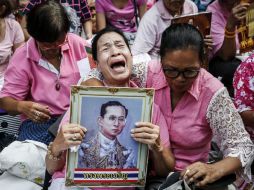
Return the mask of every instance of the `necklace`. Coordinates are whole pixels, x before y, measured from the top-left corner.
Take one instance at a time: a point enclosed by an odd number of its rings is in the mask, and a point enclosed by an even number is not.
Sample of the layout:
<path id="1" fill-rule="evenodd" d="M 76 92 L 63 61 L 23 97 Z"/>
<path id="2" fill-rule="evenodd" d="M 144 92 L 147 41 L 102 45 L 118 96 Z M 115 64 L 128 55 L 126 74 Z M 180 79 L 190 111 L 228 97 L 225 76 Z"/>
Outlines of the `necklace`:
<path id="1" fill-rule="evenodd" d="M 55 87 L 55 90 L 58 91 L 59 91 L 61 87 L 60 80 L 60 68 L 61 62 L 62 56 L 60 52 L 56 57 L 57 59 L 57 62 L 60 62 L 59 65 L 59 67 L 55 67 L 54 65 L 50 63 L 50 64 L 49 66 L 49 62 L 48 60 L 51 59 L 47 57 L 45 53 L 46 52 L 43 52 L 38 46 L 38 49 L 42 57 L 43 57 L 47 60 L 44 60 L 46 61 L 48 70 L 56 74 L 57 76 Z M 50 68 L 50 65 L 52 65 L 53 69 Z"/>
<path id="2" fill-rule="evenodd" d="M 57 78 L 55 86 L 56 91 L 59 91 L 61 87 L 59 79 L 60 77 L 60 71 L 59 74 L 58 73 Z"/>
<path id="3" fill-rule="evenodd" d="M 58 71 L 58 69 L 57 69 L 51 64 L 54 68 L 53 69 L 49 68 L 51 67 L 48 62 L 47 60 L 46 64 L 47 63 L 48 70 L 56 74 L 57 76 L 57 78 L 55 84 L 55 90 L 58 91 L 59 91 L 61 87 L 60 78 L 60 66 Z M 60 58 L 58 58 L 61 63 L 61 56 L 58 57 Z"/>

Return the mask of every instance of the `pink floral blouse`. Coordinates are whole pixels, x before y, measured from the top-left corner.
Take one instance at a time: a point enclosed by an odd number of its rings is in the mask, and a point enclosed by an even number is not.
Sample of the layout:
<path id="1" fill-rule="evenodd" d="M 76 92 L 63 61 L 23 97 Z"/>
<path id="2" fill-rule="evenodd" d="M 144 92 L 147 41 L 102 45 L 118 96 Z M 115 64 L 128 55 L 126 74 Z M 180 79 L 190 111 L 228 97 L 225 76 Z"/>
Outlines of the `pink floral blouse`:
<path id="1" fill-rule="evenodd" d="M 254 55 L 253 53 L 250 57 L 243 62 L 241 64 L 235 72 L 233 84 L 235 92 L 235 98 L 234 102 L 236 107 L 240 113 L 246 111 L 254 110 Z M 251 137 L 252 141 L 254 141 L 254 129 L 247 126 L 246 125 L 246 129 L 249 133 Z"/>

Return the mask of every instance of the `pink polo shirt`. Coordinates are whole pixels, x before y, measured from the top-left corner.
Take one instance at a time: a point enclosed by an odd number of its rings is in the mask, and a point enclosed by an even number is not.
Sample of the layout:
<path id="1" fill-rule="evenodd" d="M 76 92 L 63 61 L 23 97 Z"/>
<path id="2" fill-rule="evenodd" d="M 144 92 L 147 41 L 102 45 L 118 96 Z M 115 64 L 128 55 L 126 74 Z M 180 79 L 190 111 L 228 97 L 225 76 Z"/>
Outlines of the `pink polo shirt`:
<path id="1" fill-rule="evenodd" d="M 128 3 L 122 8 L 121 9 L 116 7 L 112 2 L 112 0 L 98 0 L 100 1 L 95 1 L 96 12 L 99 13 L 103 13 L 105 16 L 107 23 L 108 23 L 112 26 L 119 29 L 124 32 L 136 32 L 137 30 L 135 19 L 134 11 L 134 7 L 133 0 L 128 0 Z M 137 8 L 145 4 L 146 4 L 147 0 L 136 0 Z"/>
<path id="2" fill-rule="evenodd" d="M 84 47 L 86 43 L 83 39 L 76 35 L 72 34 L 68 34 L 67 39 L 67 43 L 63 45 L 61 49 L 62 57 L 60 68 L 60 73 L 56 73 L 57 71 L 49 64 L 44 60 L 42 60 L 35 41 L 33 38 L 30 38 L 26 44 L 17 50 L 13 56 L 6 71 L 3 89 L 0 93 L 0 97 L 11 97 L 17 100 L 23 100 L 32 101 L 40 104 L 49 106 L 52 115 L 57 115 L 61 114 L 68 109 L 70 96 L 70 86 L 77 84 L 80 78 L 80 68 L 86 64 L 90 65 L 87 60 L 87 55 Z M 55 88 L 57 80 L 60 85 L 60 89 L 58 92 Z M 25 119 L 24 115 L 22 119 Z"/>
<path id="3" fill-rule="evenodd" d="M 135 55 L 143 53 L 147 53 L 154 59 L 158 58 L 161 41 L 161 37 L 163 32 L 171 23 L 171 21 L 173 17 L 164 6 L 163 0 L 159 0 L 150 10 L 148 10 L 142 18 L 138 29 L 134 43 L 132 47 L 132 54 Z M 183 10 L 182 15 L 190 14 L 198 12 L 198 9 L 194 2 L 190 0 L 185 0 L 183 7 Z"/>
<path id="4" fill-rule="evenodd" d="M 211 29 L 211 33 L 213 41 L 213 46 L 212 51 L 209 51 L 210 53 L 209 57 L 212 58 L 221 47 L 223 43 L 224 39 L 225 28 L 227 23 L 227 21 L 230 15 L 230 13 L 221 6 L 218 0 L 215 1 L 207 7 L 207 11 L 210 12 L 212 12 Z M 239 44 L 238 37 L 236 34 L 236 45 L 238 51 L 239 49 Z"/>
<path id="5" fill-rule="evenodd" d="M 149 69 L 147 79 L 147 87 L 155 88 L 156 92 L 155 97 L 155 102 L 160 108 L 166 119 L 168 128 L 168 133 L 172 151 L 176 161 L 175 170 L 182 170 L 187 166 L 197 161 L 206 162 L 208 161 L 208 155 L 210 148 L 210 144 L 212 137 L 212 130 L 206 120 L 207 109 L 212 97 L 220 89 L 224 87 L 220 82 L 204 69 L 201 69 L 197 78 L 190 89 L 178 103 L 173 112 L 171 106 L 171 99 L 170 88 L 167 83 L 166 79 L 161 68 L 161 64 L 154 61 L 149 64 Z"/>
<path id="6" fill-rule="evenodd" d="M 24 42 L 24 35 L 22 29 L 20 25 L 17 21 L 12 18 L 11 18 L 5 17 L 7 18 L 4 18 L 6 28 L 5 31 L 5 35 L 4 39 L 0 42 L 0 89 L 2 88 L 3 82 L 4 73 L 8 65 L 10 57 L 12 56 L 13 52 L 13 47 L 18 44 Z"/>

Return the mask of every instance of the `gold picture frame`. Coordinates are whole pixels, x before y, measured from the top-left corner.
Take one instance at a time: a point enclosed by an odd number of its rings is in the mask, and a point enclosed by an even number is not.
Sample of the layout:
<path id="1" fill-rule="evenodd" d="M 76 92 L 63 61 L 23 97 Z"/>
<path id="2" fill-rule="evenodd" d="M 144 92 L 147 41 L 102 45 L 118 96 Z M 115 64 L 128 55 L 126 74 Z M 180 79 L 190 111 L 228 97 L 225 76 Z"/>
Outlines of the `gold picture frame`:
<path id="1" fill-rule="evenodd" d="M 139 121 L 147 122 L 151 121 L 152 110 L 154 98 L 154 89 L 136 88 L 119 88 L 71 86 L 71 123 L 76 123 L 87 128 L 86 134 L 80 146 L 76 148 L 77 151 L 68 150 L 67 155 L 66 181 L 65 186 L 88 187 L 141 187 L 145 186 L 148 157 L 148 146 L 144 144 L 136 142 L 131 136 L 131 129 L 135 127 L 135 123 Z M 118 110 L 114 112 L 109 112 L 109 108 L 105 108 L 110 103 L 111 106 L 116 103 Z M 106 130 L 110 128 L 109 137 L 111 138 L 112 146 L 108 141 Z M 106 118 L 106 113 L 112 113 L 111 118 Z M 108 121 L 114 122 L 107 128 Z M 117 105 L 120 103 L 120 107 Z M 104 106 L 104 112 L 102 111 Z"/>

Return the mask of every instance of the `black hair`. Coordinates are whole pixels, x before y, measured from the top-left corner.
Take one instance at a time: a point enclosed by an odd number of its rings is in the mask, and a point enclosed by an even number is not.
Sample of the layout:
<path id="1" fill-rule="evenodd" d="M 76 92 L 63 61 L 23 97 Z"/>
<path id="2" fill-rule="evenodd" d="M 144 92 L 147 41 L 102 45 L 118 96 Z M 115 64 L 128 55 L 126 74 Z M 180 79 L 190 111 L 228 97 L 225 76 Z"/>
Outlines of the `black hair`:
<path id="1" fill-rule="evenodd" d="M 98 41 L 100 38 L 102 36 L 107 33 L 115 32 L 116 33 L 123 37 L 124 40 L 126 44 L 130 51 L 130 49 L 129 44 L 127 39 L 124 34 L 120 30 L 113 27 L 107 27 L 103 29 L 98 32 L 95 36 L 92 41 L 92 55 L 94 60 L 97 61 L 97 45 Z"/>
<path id="2" fill-rule="evenodd" d="M 106 113 L 106 108 L 112 106 L 119 106 L 123 108 L 124 108 L 125 112 L 125 116 L 126 118 L 128 114 L 128 110 L 124 105 L 117 101 L 109 101 L 106 103 L 102 104 L 100 114 L 101 118 L 102 116 L 103 118 Z"/>
<path id="3" fill-rule="evenodd" d="M 160 55 L 162 59 L 168 51 L 180 50 L 191 49 L 198 51 L 200 61 L 203 62 L 205 58 L 204 47 L 204 42 L 203 37 L 199 30 L 194 26 L 186 23 L 183 23 L 179 24 L 173 24 L 170 26 L 163 32 L 161 42 L 160 51 Z"/>
<path id="4" fill-rule="evenodd" d="M 36 40 L 40 42 L 49 42 L 49 43 L 57 41 L 61 35 L 68 32 L 70 27 L 70 21 L 64 7 L 58 2 L 51 0 L 53 1 L 47 1 L 37 5 L 28 13 L 27 18 L 27 29 L 29 34 Z"/>
<path id="5" fill-rule="evenodd" d="M 0 16 L 3 18 L 7 16 L 12 13 L 17 6 L 17 1 L 15 0 L 16 1 L 12 0 L 0 0 L 0 7 L 3 6 L 5 6 L 6 10 L 5 8 L 5 12 Z"/>

